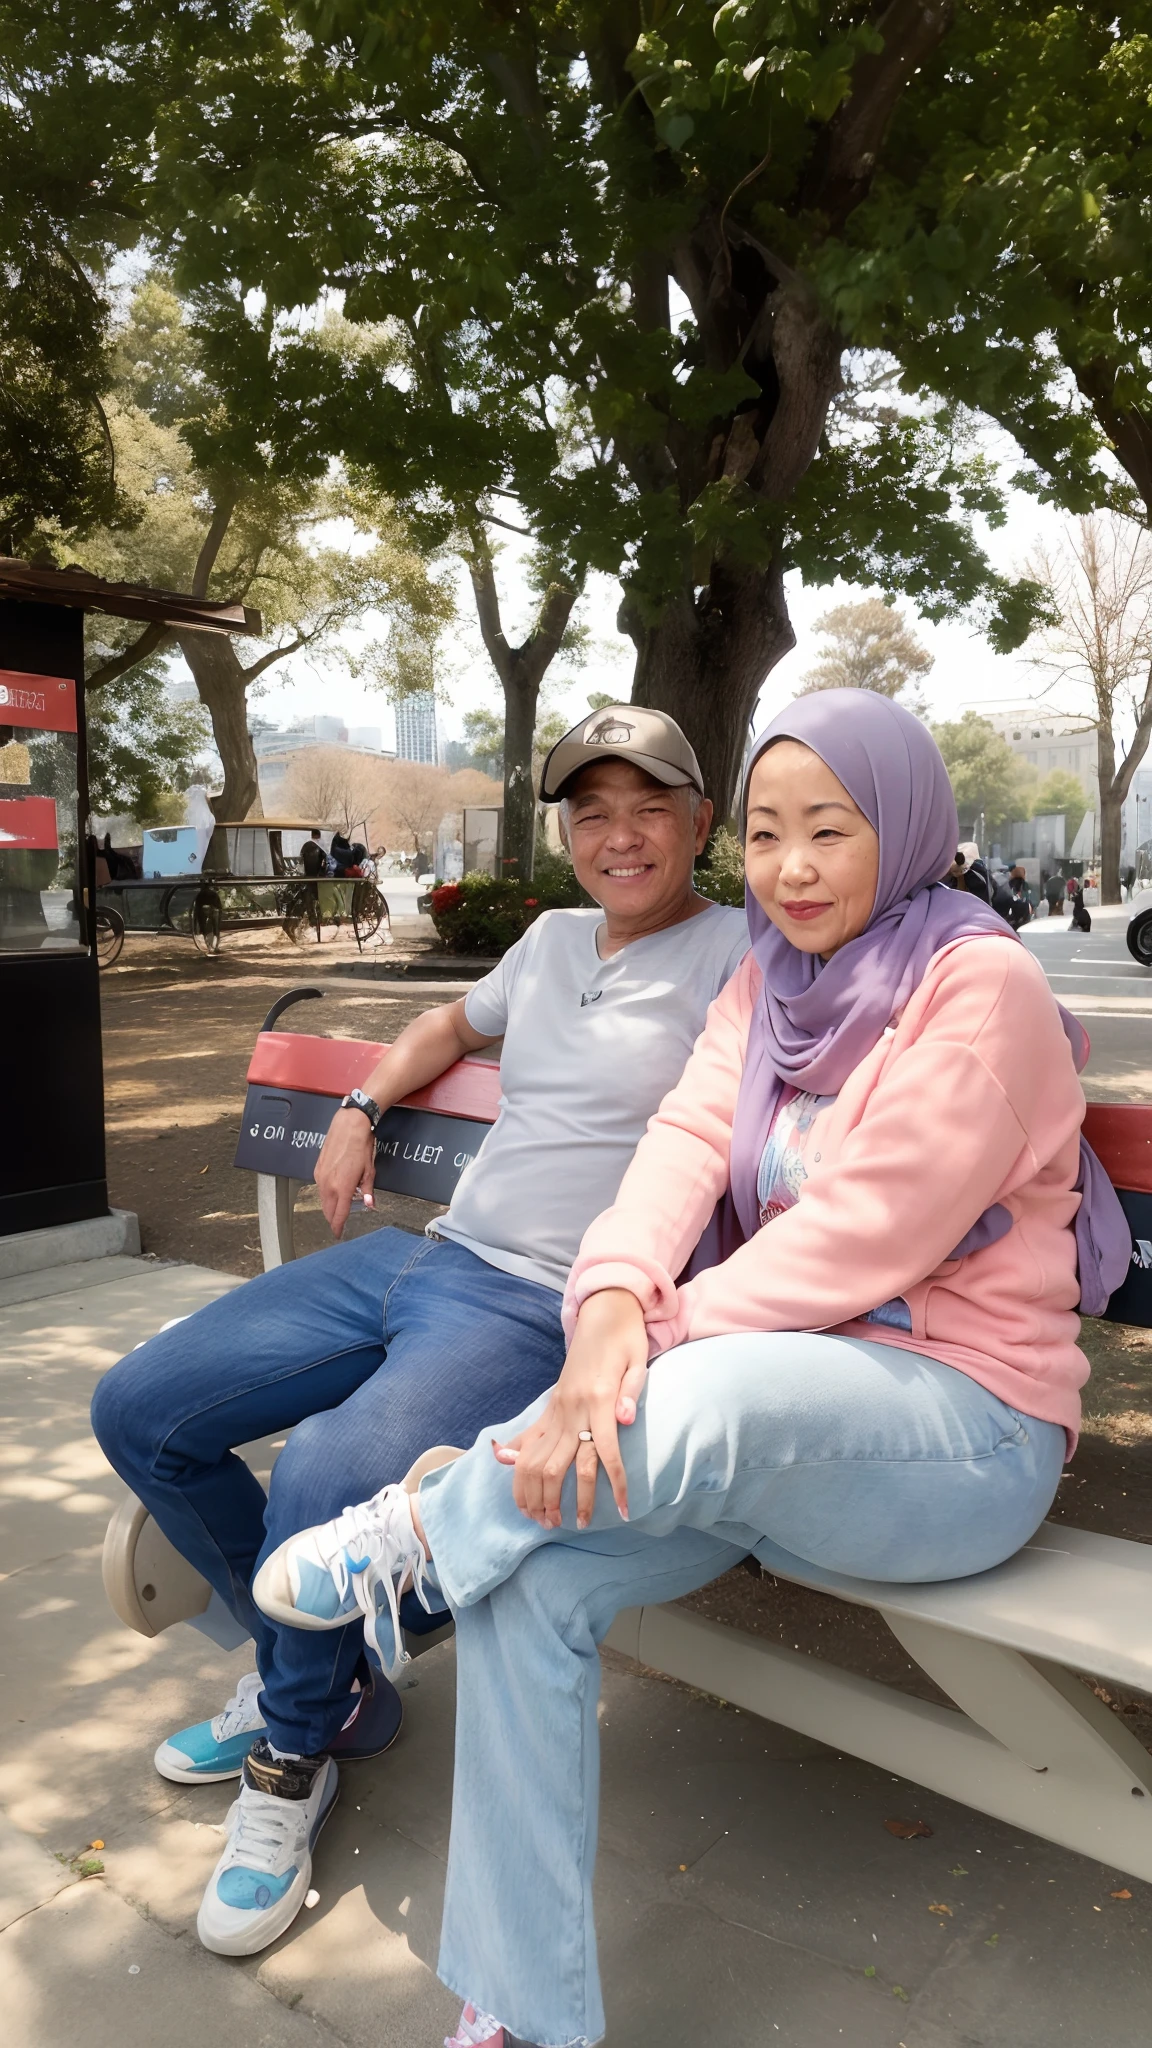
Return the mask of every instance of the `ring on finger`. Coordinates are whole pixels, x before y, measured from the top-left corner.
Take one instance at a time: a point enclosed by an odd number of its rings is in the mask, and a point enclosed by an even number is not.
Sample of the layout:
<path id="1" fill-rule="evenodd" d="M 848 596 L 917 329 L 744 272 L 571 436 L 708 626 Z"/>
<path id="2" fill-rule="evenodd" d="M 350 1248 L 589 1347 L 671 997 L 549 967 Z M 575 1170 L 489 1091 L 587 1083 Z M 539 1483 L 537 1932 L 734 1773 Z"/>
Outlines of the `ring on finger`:
<path id="1" fill-rule="evenodd" d="M 582 1443 L 592 1443 L 594 1440 L 593 1433 L 588 1430 L 582 1430 L 578 1432 L 578 1440 Z"/>

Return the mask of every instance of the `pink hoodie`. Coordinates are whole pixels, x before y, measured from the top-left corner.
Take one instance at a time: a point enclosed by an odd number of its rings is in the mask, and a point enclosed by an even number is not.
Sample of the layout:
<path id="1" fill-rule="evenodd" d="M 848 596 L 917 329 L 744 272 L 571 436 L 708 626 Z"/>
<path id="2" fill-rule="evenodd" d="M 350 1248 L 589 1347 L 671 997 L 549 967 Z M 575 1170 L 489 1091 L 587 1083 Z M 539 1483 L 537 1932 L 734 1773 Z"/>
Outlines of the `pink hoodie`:
<path id="1" fill-rule="evenodd" d="M 1013 1408 L 1076 1433 L 1088 1365 L 1078 1347 L 1074 1190 L 1084 1098 L 1056 1007 L 1042 970 L 1023 945 L 992 937 L 961 940 L 938 953 L 918 988 L 818 1122 L 818 1150 L 804 1158 L 809 1173 L 794 1206 L 774 1217 L 730 1259 L 678 1288 L 676 1282 L 727 1182 L 731 1127 L 760 972 L 749 954 L 715 1002 L 683 1075 L 652 1118 L 612 1206 L 590 1224 L 569 1279 L 564 1318 L 570 1333 L 578 1306 L 591 1292 L 618 1286 L 635 1293 L 644 1310 L 653 1353 L 707 1336 L 748 1331 L 823 1330 L 914 1350 L 965 1371 Z M 947 1255 L 993 1202 L 1007 1206 L 1014 1225 L 1001 1241 L 956 1262 Z M 897 1295 L 909 1303 L 911 1332 L 858 1320 Z"/>

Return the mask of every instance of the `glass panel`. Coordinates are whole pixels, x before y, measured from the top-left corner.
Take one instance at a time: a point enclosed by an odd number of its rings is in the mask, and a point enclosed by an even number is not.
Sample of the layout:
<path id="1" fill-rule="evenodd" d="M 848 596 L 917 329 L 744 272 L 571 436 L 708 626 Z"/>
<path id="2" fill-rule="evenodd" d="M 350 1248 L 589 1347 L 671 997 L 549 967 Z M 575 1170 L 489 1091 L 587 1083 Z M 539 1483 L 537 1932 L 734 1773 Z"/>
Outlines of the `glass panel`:
<path id="1" fill-rule="evenodd" d="M 75 689 L 71 680 L 0 672 L 0 952 L 76 949 L 82 944 L 76 910 L 78 793 Z"/>

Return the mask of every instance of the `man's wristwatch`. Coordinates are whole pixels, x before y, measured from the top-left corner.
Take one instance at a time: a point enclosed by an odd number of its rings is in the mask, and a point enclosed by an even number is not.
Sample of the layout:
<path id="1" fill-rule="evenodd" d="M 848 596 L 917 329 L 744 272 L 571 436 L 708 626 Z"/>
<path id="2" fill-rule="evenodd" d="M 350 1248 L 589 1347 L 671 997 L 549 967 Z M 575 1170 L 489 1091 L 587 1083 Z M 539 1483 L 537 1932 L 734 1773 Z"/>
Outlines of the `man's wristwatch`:
<path id="1" fill-rule="evenodd" d="M 339 1105 L 340 1109 L 354 1108 L 362 1111 L 375 1131 L 383 1113 L 381 1107 L 369 1094 L 358 1088 L 354 1088 L 343 1097 Z"/>

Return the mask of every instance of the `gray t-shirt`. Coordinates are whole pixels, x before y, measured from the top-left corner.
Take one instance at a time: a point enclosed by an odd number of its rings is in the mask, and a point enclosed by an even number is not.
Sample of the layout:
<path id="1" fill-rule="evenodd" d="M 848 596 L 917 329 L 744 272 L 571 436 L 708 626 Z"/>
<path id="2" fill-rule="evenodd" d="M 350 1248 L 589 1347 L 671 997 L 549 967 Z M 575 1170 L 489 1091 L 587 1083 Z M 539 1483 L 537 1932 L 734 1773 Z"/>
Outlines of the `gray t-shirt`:
<path id="1" fill-rule="evenodd" d="M 600 959 L 595 940 L 604 916 L 598 909 L 545 912 L 464 1000 L 468 1022 L 487 1037 L 503 1036 L 500 1113 L 478 1156 L 463 1172 L 447 1214 L 429 1229 L 460 1243 L 497 1268 L 561 1291 L 587 1225 L 612 1201 L 649 1118 L 680 1075 L 704 1022 L 707 1009 L 748 949 L 745 913 L 714 905 L 691 919 L 627 945 L 609 959 Z"/>

